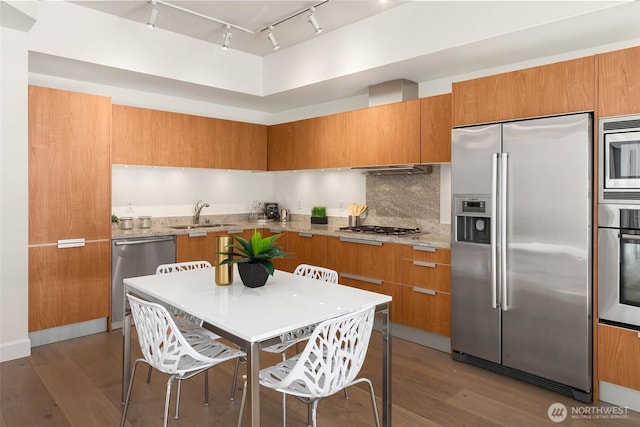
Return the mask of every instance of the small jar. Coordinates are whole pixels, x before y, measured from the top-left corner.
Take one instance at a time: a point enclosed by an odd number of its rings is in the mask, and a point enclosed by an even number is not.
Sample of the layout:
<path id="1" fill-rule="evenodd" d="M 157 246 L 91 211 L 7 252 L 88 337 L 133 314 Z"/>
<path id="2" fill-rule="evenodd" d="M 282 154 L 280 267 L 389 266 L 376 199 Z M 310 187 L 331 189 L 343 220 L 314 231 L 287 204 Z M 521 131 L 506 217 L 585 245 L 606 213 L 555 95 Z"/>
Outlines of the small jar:
<path id="1" fill-rule="evenodd" d="M 139 219 L 139 228 L 144 229 L 151 228 L 152 223 L 151 222 L 151 217 L 149 216 L 141 216 L 137 219 Z"/>
<path id="2" fill-rule="evenodd" d="M 120 217 L 119 222 L 119 228 L 123 230 L 126 230 L 133 229 L 134 224 L 133 223 L 133 218 L 131 217 Z"/>

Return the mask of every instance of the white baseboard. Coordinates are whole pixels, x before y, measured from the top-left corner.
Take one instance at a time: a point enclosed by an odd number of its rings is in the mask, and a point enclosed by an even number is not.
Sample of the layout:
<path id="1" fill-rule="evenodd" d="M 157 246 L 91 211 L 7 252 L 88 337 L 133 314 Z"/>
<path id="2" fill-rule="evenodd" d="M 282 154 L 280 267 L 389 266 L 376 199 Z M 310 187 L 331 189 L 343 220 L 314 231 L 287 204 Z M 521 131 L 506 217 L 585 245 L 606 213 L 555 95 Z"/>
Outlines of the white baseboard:
<path id="1" fill-rule="evenodd" d="M 630 409 L 637 412 L 640 412 L 640 391 L 628 388 L 614 384 L 602 381 L 599 382 L 600 390 L 600 400 L 616 405 Z"/>
<path id="2" fill-rule="evenodd" d="M 25 357 L 31 356 L 31 341 L 27 338 L 23 339 L 0 344 L 0 362 L 3 362 Z"/>
<path id="3" fill-rule="evenodd" d="M 68 325 L 37 331 L 28 334 L 31 341 L 31 346 L 36 347 L 42 345 L 93 334 L 107 331 L 107 318 L 100 318 L 102 319 L 97 319 Z"/>

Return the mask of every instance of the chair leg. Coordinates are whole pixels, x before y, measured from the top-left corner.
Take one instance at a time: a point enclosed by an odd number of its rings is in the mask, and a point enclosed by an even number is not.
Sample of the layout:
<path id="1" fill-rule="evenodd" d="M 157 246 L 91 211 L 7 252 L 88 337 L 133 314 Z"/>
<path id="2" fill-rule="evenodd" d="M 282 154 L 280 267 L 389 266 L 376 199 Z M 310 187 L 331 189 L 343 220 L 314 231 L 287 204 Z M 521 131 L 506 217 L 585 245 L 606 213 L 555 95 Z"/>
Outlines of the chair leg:
<path id="1" fill-rule="evenodd" d="M 176 378 L 175 375 L 171 375 L 167 381 L 167 385 L 165 401 L 165 406 L 163 420 L 163 427 L 167 427 L 168 419 L 168 415 L 170 403 L 170 398 L 172 382 Z M 180 383 L 180 379 L 178 383 L 179 385 Z"/>
<path id="2" fill-rule="evenodd" d="M 373 386 L 371 381 L 367 379 L 363 379 L 368 383 L 370 393 L 373 410 L 376 424 L 377 427 L 380 427 L 380 423 L 375 396 Z"/>
<path id="3" fill-rule="evenodd" d="M 316 427 L 317 425 L 317 406 L 319 402 L 319 400 L 314 400 L 309 406 L 311 409 L 311 427 Z"/>
<path id="4" fill-rule="evenodd" d="M 204 388 L 204 403 L 207 407 L 209 404 L 209 371 L 205 369 L 204 375 L 204 379 L 205 383 Z"/>
<path id="5" fill-rule="evenodd" d="M 137 366 L 140 361 L 143 361 L 139 359 L 134 363 L 133 368 L 131 374 L 130 382 L 128 388 L 124 406 L 120 426 L 124 427 L 127 413 L 131 395 L 132 389 L 133 384 Z"/>
<path id="6" fill-rule="evenodd" d="M 348 389 L 346 388 L 344 388 L 344 391 L 345 399 L 349 399 Z"/>
<path id="7" fill-rule="evenodd" d="M 179 377 L 178 379 L 178 382 L 176 400 L 175 414 L 174 418 L 177 419 L 179 418 L 179 408 L 181 392 L 181 385 L 182 381 Z"/>
<path id="8" fill-rule="evenodd" d="M 146 384 L 148 385 L 150 384 L 151 374 L 152 376 L 152 371 L 153 369 L 151 365 L 149 365 L 149 369 L 148 370 Z"/>
<path id="9" fill-rule="evenodd" d="M 240 362 L 240 357 L 236 358 L 234 371 L 231 391 L 230 400 L 235 400 L 236 385 L 237 381 L 238 374 Z"/>
<path id="10" fill-rule="evenodd" d="M 242 396 L 240 409 L 238 421 L 238 427 L 242 427 L 242 421 L 245 403 L 246 399 L 246 394 L 247 382 L 245 379 L 244 383 Z"/>

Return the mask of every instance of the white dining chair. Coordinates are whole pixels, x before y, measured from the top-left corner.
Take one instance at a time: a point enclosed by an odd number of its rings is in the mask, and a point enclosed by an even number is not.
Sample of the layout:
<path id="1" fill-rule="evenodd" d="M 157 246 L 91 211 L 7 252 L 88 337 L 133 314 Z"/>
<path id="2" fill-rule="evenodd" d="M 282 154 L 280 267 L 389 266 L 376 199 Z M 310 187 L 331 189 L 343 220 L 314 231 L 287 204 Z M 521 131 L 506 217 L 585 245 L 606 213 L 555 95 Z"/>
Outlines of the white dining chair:
<path id="1" fill-rule="evenodd" d="M 346 314 L 317 324 L 307 343 L 303 352 L 270 367 L 260 370 L 259 381 L 261 385 L 298 398 L 311 407 L 311 426 L 316 427 L 317 421 L 317 408 L 319 401 L 357 383 L 366 382 L 369 388 L 376 426 L 380 425 L 373 385 L 368 378 L 357 378 L 365 359 L 372 331 L 375 314 L 375 305 L 352 313 Z M 238 423 L 241 427 L 247 387 L 245 380 Z M 283 426 L 286 426 L 286 405 L 283 404 Z"/>
<path id="2" fill-rule="evenodd" d="M 280 336 L 280 342 L 267 347 L 261 348 L 262 351 L 273 353 L 278 353 L 282 354 L 282 359 L 286 360 L 286 351 L 293 346 L 295 346 L 299 343 L 305 341 L 310 335 L 315 325 L 311 325 L 306 327 L 297 329 L 286 333 Z M 305 264 L 301 264 L 296 267 L 293 273 L 294 274 L 315 279 L 320 281 L 338 284 L 338 275 L 336 271 L 328 268 Z M 231 394 L 230 400 L 234 400 L 240 359 L 237 359 L 234 371 Z M 348 398 L 348 394 L 345 389 L 345 397 Z M 283 395 L 283 400 L 286 401 L 286 395 Z"/>
<path id="3" fill-rule="evenodd" d="M 171 315 L 166 308 L 158 304 L 146 301 L 129 294 L 127 294 L 137 333 L 139 343 L 143 357 L 138 359 L 134 363 L 121 420 L 121 427 L 124 427 L 136 371 L 138 363 L 143 362 L 160 371 L 169 375 L 167 382 L 163 423 L 163 427 L 167 426 L 172 382 L 177 378 L 178 382 L 176 405 L 176 418 L 178 418 L 178 410 L 181 381 L 192 377 L 218 364 L 231 359 L 246 356 L 244 352 L 229 347 L 203 334 L 193 331 L 184 334 L 180 332 Z M 208 404 L 208 387 L 205 387 L 205 404 Z"/>
<path id="4" fill-rule="evenodd" d="M 175 307 L 169 307 L 169 312 L 173 315 L 173 319 L 180 332 L 184 334 L 194 334 L 205 335 L 214 340 L 219 339 L 220 336 L 202 327 L 203 321 L 198 318 Z M 165 274 L 182 271 L 208 268 L 212 268 L 211 263 L 205 260 L 193 261 L 162 264 L 156 268 L 156 274 Z M 149 366 L 146 383 L 150 384 L 153 368 L 152 366 Z M 176 399 L 176 414 L 175 418 L 178 418 L 179 400 L 179 393 Z M 205 390 L 208 389 L 208 372 L 205 372 Z"/>

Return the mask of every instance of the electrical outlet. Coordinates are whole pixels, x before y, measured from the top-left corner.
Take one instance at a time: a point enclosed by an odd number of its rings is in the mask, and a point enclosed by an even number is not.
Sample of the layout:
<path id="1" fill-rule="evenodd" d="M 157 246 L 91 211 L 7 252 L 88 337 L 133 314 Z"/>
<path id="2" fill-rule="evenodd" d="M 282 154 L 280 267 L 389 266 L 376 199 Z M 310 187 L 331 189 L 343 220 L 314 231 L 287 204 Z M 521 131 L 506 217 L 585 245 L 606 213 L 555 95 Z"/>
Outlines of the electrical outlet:
<path id="1" fill-rule="evenodd" d="M 131 213 L 135 211 L 134 210 L 133 201 L 129 200 L 128 199 L 125 203 L 125 210 L 127 213 Z"/>
<path id="2" fill-rule="evenodd" d="M 301 209 L 302 207 L 302 201 L 300 198 L 298 201 L 298 209 Z"/>
<path id="3" fill-rule="evenodd" d="M 344 209 L 344 200 L 340 200 L 339 203 L 339 209 L 342 210 Z"/>

